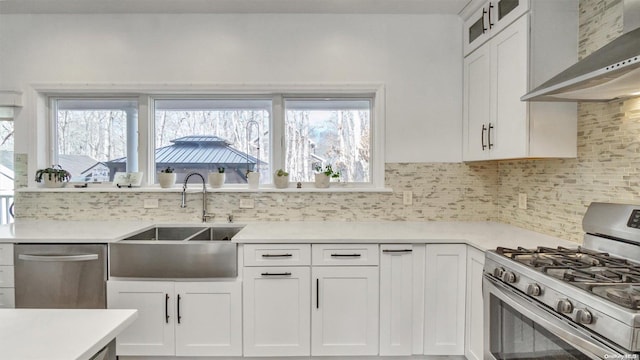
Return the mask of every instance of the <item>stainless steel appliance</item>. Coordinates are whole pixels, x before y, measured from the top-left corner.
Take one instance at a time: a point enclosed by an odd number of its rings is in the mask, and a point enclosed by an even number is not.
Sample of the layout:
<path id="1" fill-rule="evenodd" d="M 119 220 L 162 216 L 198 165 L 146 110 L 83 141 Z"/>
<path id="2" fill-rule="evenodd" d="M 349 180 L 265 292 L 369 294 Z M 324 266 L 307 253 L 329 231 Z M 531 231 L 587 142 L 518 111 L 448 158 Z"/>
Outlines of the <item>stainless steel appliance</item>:
<path id="1" fill-rule="evenodd" d="M 15 300 L 16 308 L 82 308 L 93 309 L 106 308 L 107 252 L 107 244 L 17 244 L 14 248 L 15 282 Z"/>
<path id="2" fill-rule="evenodd" d="M 499 248 L 486 254 L 483 283 L 485 330 L 485 359 L 640 359 L 640 206 L 617 204 L 592 203 L 583 220 L 585 234 L 583 246 L 569 249 L 561 247 L 555 248 L 518 249 Z"/>

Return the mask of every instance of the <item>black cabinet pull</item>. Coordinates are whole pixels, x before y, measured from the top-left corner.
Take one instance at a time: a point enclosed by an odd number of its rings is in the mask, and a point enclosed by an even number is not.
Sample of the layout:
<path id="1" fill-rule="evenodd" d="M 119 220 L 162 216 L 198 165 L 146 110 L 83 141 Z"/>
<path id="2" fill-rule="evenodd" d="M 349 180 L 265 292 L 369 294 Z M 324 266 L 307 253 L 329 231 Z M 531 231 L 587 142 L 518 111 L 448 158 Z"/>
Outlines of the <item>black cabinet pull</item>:
<path id="1" fill-rule="evenodd" d="M 261 273 L 262 276 L 290 276 L 293 274 L 290 272 L 274 273 L 270 273 L 266 272 L 265 273 Z"/>
<path id="2" fill-rule="evenodd" d="M 165 321 L 168 325 L 169 322 L 168 307 L 168 305 L 169 295 L 167 294 L 165 294 Z"/>
<path id="3" fill-rule="evenodd" d="M 489 25 L 489 29 L 492 29 L 493 25 L 494 25 L 492 21 L 491 13 L 492 11 L 490 10 L 494 8 L 494 7 L 492 3 L 490 1 L 489 5 L 488 18 Z"/>
<path id="4" fill-rule="evenodd" d="M 485 15 L 487 14 L 487 10 L 484 8 L 483 7 L 482 20 L 482 33 L 484 34 L 487 30 L 486 26 L 485 25 Z"/>
<path id="5" fill-rule="evenodd" d="M 177 298 L 177 321 L 179 325 L 181 322 L 180 305 L 181 301 L 181 297 L 178 293 Z"/>
<path id="6" fill-rule="evenodd" d="M 482 150 L 484 151 L 486 148 L 487 147 L 485 143 L 485 137 L 484 135 L 487 130 L 486 126 L 483 123 L 482 125 L 481 136 L 481 140 Z"/>
<path id="7" fill-rule="evenodd" d="M 412 252 L 412 249 L 383 249 L 383 252 L 386 253 L 408 253 Z"/>
<path id="8" fill-rule="evenodd" d="M 289 253 L 285 253 L 287 254 L 262 254 L 262 257 L 266 258 L 277 257 L 292 257 L 293 255 Z"/>
<path id="9" fill-rule="evenodd" d="M 335 253 L 337 254 L 331 254 L 331 257 L 361 257 L 361 254 L 353 253 L 355 254 L 339 254 Z"/>
<path id="10" fill-rule="evenodd" d="M 317 278 L 316 281 L 316 308 L 319 309 L 319 278 Z"/>
<path id="11" fill-rule="evenodd" d="M 491 123 L 489 123 L 488 132 L 488 137 L 487 135 L 488 143 L 488 148 L 491 149 L 494 145 L 491 141 L 491 130 L 495 128 L 494 127 Z"/>

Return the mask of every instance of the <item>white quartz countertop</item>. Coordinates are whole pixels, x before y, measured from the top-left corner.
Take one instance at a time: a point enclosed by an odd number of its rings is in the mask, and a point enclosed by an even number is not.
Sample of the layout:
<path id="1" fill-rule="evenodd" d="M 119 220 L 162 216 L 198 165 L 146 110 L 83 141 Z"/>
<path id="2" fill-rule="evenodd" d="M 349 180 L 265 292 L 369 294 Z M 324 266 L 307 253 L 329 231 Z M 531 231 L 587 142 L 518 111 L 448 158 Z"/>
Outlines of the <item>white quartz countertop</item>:
<path id="1" fill-rule="evenodd" d="M 334 243 L 338 242 L 351 243 L 466 243 L 484 251 L 494 249 L 499 246 L 512 247 L 558 246 L 577 247 L 577 243 L 568 241 L 505 224 L 493 222 L 400 222 L 279 222 L 257 223 L 247 226 L 232 239 L 239 243 Z"/>
<path id="2" fill-rule="evenodd" d="M 232 240 L 238 243 L 466 243 L 484 251 L 500 246 L 511 247 L 559 246 L 576 247 L 576 243 L 509 225 L 495 222 L 444 222 L 438 221 L 416 222 L 391 221 L 347 222 L 331 221 L 327 222 L 311 221 L 297 222 L 259 222 L 244 224 L 226 224 L 220 223 L 210 224 L 194 223 L 169 225 L 206 226 L 246 226 Z M 152 227 L 156 223 L 148 221 L 74 221 L 30 220 L 0 226 L 0 243 L 108 243 L 120 240 L 135 233 Z"/>
<path id="3" fill-rule="evenodd" d="M 88 360 L 105 346 L 134 321 L 137 316 L 137 310 L 110 310 L 42 309 L 0 309 L 0 359 L 31 360 Z"/>

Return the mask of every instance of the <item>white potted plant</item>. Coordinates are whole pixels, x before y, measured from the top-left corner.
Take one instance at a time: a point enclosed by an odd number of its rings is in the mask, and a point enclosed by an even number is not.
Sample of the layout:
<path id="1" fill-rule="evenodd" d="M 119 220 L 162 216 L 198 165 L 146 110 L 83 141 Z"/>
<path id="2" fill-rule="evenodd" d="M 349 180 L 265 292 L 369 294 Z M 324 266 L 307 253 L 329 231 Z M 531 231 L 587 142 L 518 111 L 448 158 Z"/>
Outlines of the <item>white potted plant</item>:
<path id="1" fill-rule="evenodd" d="M 275 173 L 274 180 L 274 184 L 276 188 L 281 189 L 288 188 L 289 186 L 289 173 L 281 169 L 278 169 Z"/>
<path id="2" fill-rule="evenodd" d="M 314 183 L 316 188 L 329 188 L 331 179 L 336 179 L 340 177 L 340 173 L 333 170 L 331 164 L 324 166 L 324 170 L 322 167 L 318 166 L 315 167 L 316 174 L 315 175 L 315 181 Z"/>
<path id="3" fill-rule="evenodd" d="M 175 171 L 174 173 L 174 168 L 168 167 L 165 169 L 161 170 L 158 174 L 158 180 L 161 188 L 171 188 L 176 183 L 176 179 L 177 177 Z"/>
<path id="4" fill-rule="evenodd" d="M 71 178 L 71 174 L 67 171 L 63 169 L 60 165 L 53 165 L 51 168 L 40 169 L 36 171 L 35 181 L 38 183 L 42 183 L 44 187 L 51 188 L 60 188 L 66 185 L 66 184 Z"/>
<path id="5" fill-rule="evenodd" d="M 225 168 L 223 167 L 218 167 L 216 172 L 209 173 L 208 178 L 209 183 L 212 188 L 221 188 L 225 182 Z"/>
<path id="6" fill-rule="evenodd" d="M 251 189 L 257 189 L 259 186 L 260 178 L 260 174 L 261 173 L 249 170 L 247 172 L 247 177 L 248 187 Z"/>

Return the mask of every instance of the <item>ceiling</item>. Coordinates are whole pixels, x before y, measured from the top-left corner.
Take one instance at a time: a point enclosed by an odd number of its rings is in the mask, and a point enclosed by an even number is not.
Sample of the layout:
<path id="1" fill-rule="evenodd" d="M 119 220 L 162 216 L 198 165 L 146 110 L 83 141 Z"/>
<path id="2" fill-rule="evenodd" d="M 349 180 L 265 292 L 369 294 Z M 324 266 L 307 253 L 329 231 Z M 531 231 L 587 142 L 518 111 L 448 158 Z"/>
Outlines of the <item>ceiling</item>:
<path id="1" fill-rule="evenodd" d="M 97 13 L 315 13 L 338 14 L 459 14 L 470 0 L 0 0 L 0 14 L 65 14 L 82 13 L 86 14 Z"/>

